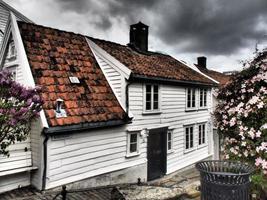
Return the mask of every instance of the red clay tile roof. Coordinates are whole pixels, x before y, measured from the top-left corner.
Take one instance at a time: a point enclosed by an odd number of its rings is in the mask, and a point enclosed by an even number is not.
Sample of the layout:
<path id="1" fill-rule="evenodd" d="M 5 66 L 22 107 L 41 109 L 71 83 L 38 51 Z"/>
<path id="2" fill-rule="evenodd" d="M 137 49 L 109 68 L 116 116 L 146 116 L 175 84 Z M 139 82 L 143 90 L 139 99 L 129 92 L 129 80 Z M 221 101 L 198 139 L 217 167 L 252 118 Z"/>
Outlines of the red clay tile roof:
<path id="1" fill-rule="evenodd" d="M 48 120 L 49 125 L 53 127 L 65 125 L 74 125 L 84 123 L 93 123 L 127 119 L 127 115 L 122 108 L 116 98 L 95 59 L 91 50 L 88 45 L 84 36 L 41 26 L 22 22 L 18 22 L 19 27 L 28 59 L 36 84 L 42 87 L 41 97 L 44 101 L 43 109 Z M 64 99 L 64 108 L 67 114 L 67 118 L 55 118 L 55 105 L 58 98 Z M 81 84 L 72 84 L 69 79 L 71 75 L 79 78 Z"/>
<path id="2" fill-rule="evenodd" d="M 208 84 L 215 84 L 214 82 L 192 69 L 188 67 L 183 63 L 168 55 L 163 54 L 154 52 L 149 52 L 146 54 L 134 50 L 128 46 L 122 45 L 116 43 L 103 40 L 96 39 L 90 37 L 90 39 L 103 49 L 122 63 L 131 70 L 134 75 L 139 75 L 147 77 L 154 77 L 173 80 L 186 81 Z"/>
<path id="3" fill-rule="evenodd" d="M 200 67 L 196 65 L 197 68 L 203 73 L 209 76 L 220 83 L 221 85 L 225 85 L 226 84 L 230 81 L 231 77 L 232 76 L 226 75 L 225 74 L 212 70 L 210 70 L 206 68 Z"/>

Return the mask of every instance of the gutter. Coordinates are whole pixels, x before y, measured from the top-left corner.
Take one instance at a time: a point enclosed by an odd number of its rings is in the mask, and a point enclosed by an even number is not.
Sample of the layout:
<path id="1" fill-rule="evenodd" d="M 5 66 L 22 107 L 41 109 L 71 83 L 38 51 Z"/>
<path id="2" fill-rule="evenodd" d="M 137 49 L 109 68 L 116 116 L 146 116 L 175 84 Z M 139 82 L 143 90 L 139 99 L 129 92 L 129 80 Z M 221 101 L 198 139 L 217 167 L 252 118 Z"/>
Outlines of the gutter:
<path id="1" fill-rule="evenodd" d="M 215 84 L 210 83 L 206 83 L 197 81 L 187 81 L 181 80 L 171 79 L 156 77 L 147 76 L 134 74 L 131 74 L 130 78 L 128 79 L 131 81 L 139 81 L 150 82 L 152 81 L 162 83 L 177 85 L 186 86 L 190 85 L 191 86 L 196 86 L 196 87 L 200 85 L 204 87 L 211 87 L 218 86 L 218 84 L 214 83 Z"/>
<path id="2" fill-rule="evenodd" d="M 45 136 L 45 138 L 43 142 L 43 161 L 44 159 L 43 166 L 44 164 L 43 169 L 42 184 L 42 190 L 45 190 L 46 186 L 46 182 L 47 168 L 47 142 L 49 138 L 49 135 L 45 134 L 45 133 L 47 129 L 48 128 L 44 128 L 42 132 L 43 133 L 41 134 Z"/>
<path id="3" fill-rule="evenodd" d="M 44 134 L 47 135 L 51 136 L 52 135 L 56 135 L 70 133 L 82 131 L 93 129 L 109 127 L 114 126 L 118 126 L 130 123 L 130 118 L 128 117 L 124 120 L 114 120 L 103 122 L 84 123 L 72 125 L 60 126 L 51 127 L 48 129 L 44 129 Z"/>

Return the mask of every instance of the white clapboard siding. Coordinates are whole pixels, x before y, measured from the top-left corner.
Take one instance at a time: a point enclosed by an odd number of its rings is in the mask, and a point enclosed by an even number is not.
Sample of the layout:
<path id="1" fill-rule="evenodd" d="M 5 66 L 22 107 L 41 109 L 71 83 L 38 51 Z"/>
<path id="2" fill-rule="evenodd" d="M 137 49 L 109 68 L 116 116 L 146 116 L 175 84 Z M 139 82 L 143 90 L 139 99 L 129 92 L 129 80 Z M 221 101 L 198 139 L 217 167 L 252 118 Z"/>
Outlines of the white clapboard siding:
<path id="1" fill-rule="evenodd" d="M 81 133 L 74 133 L 62 139 L 53 139 L 49 140 L 49 157 L 47 179 L 47 187 L 50 188 L 63 184 L 76 181 L 94 176 L 137 165 L 144 163 L 146 163 L 146 144 L 142 141 L 140 145 L 140 155 L 132 158 L 126 158 L 127 136 L 126 125 L 110 129 L 93 130 Z"/>
<path id="2" fill-rule="evenodd" d="M 22 150 L 10 151 L 10 156 L 8 157 L 1 155 L 0 158 L 0 171 L 5 171 L 19 168 L 31 166 L 32 164 L 31 156 L 31 152 L 29 151 L 25 152 L 24 149 Z"/>
<path id="3" fill-rule="evenodd" d="M 29 134 L 28 140 L 21 142 L 17 142 L 8 147 L 10 155 L 10 157 L 0 156 L 0 172 L 5 175 L 0 177 L 0 192 L 6 191 L 17 188 L 20 186 L 25 186 L 30 185 L 30 173 L 26 171 L 22 173 L 23 169 L 32 167 L 32 152 L 31 139 Z M 15 70 L 16 74 L 15 80 L 24 85 L 27 81 L 27 77 L 23 77 L 23 72 L 22 68 L 18 63 L 17 58 L 11 60 L 5 59 L 4 67 L 11 70 Z M 0 14 L 2 8 L 0 3 Z M 10 50 L 8 46 L 6 50 Z M 8 53 L 4 55 L 8 56 Z M 16 171 L 22 171 L 19 173 Z"/>
<path id="4" fill-rule="evenodd" d="M 23 173 L 15 174 L 8 176 L 8 178 L 1 177 L 0 180 L 0 193 L 1 193 L 15 189 L 26 186 L 30 185 L 30 174 L 29 172 L 25 172 Z"/>
<path id="5" fill-rule="evenodd" d="M 186 153 L 184 151 L 184 125 L 191 124 L 196 124 L 202 122 L 208 122 L 211 120 L 210 115 L 210 109 L 206 110 L 201 110 L 189 112 L 185 112 L 186 104 L 186 91 L 184 87 L 164 85 L 160 85 L 161 99 L 160 97 L 161 110 L 161 114 L 147 115 L 143 115 L 143 85 L 136 83 L 130 85 L 129 94 L 129 106 L 130 110 L 134 116 L 133 123 L 128 125 L 133 129 L 140 129 L 140 127 L 151 129 L 155 128 L 159 126 L 167 126 L 173 130 L 173 151 L 167 155 L 167 173 L 170 173 L 192 164 L 196 162 L 209 156 L 208 144 L 199 149 L 197 146 L 198 139 L 197 141 L 197 126 L 195 126 L 195 147 L 196 147 L 193 151 Z M 209 108 L 211 104 L 211 94 L 209 90 L 207 101 Z M 208 134 L 212 134 L 209 131 Z"/>
<path id="6" fill-rule="evenodd" d="M 33 166 L 38 168 L 38 170 L 33 171 L 31 175 L 31 184 L 37 188 L 37 189 L 41 189 L 42 185 L 42 181 L 43 165 L 43 137 L 41 134 L 41 124 L 40 117 L 39 119 L 33 122 L 32 122 L 30 138 L 31 138 L 32 159 L 32 162 Z"/>
<path id="7" fill-rule="evenodd" d="M 105 61 L 100 57 L 98 56 L 96 56 L 99 64 L 107 79 L 108 79 L 109 83 L 113 90 L 116 94 L 120 101 L 121 100 L 122 95 L 122 90 L 123 78 L 121 74 L 113 68 Z"/>
<path id="8" fill-rule="evenodd" d="M 8 10 L 7 10 L 3 7 L 2 7 L 0 3 L 0 29 L 3 33 L 5 30 L 5 28 L 8 20 L 9 14 Z M 0 45 L 1 47 L 2 38 L 3 40 L 3 36 L 1 33 L 0 36 Z"/>
<path id="9" fill-rule="evenodd" d="M 10 13 L 11 12 L 15 15 L 17 19 L 23 21 L 27 22 L 31 22 L 31 21 L 16 10 L 1 0 L 0 1 L 0 29 L 3 33 L 4 32 L 6 27 L 7 23 Z M 0 47 L 3 38 L 2 34 L 0 34 Z"/>

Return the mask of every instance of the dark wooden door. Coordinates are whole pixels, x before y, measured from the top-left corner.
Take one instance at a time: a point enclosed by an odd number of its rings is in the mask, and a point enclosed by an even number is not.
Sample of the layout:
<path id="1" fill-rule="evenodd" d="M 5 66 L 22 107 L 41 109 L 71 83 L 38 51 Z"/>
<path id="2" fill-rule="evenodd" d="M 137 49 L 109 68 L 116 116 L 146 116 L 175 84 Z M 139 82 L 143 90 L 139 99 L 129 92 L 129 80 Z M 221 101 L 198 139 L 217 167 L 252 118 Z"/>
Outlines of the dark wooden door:
<path id="1" fill-rule="evenodd" d="M 166 146 L 167 132 L 167 128 L 162 128 L 158 129 L 153 129 L 149 131 L 148 141 L 147 145 L 147 149 L 148 169 L 148 180 L 152 180 L 161 177 L 166 174 L 166 157 L 167 151 Z"/>

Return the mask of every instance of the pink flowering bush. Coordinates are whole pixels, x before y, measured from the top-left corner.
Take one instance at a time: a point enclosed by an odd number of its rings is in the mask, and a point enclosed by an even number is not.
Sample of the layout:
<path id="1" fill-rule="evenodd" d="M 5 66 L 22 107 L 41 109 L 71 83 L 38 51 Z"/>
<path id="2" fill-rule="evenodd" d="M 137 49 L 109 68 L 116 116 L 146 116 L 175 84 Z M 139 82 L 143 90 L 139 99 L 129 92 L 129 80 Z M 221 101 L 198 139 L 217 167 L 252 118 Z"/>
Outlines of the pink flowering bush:
<path id="1" fill-rule="evenodd" d="M 266 181 L 267 177 L 267 53 L 263 53 L 259 55 L 252 61 L 247 64 L 246 68 L 232 78 L 231 82 L 219 90 L 217 98 L 218 98 L 219 102 L 215 112 L 216 123 L 220 132 L 224 138 L 224 145 L 223 149 L 225 158 L 228 159 L 238 160 L 250 163 L 254 165 L 258 172 L 258 175 L 262 176 Z"/>
<path id="2" fill-rule="evenodd" d="M 42 101 L 39 96 L 37 88 L 33 89 L 26 88 L 16 82 L 12 80 L 12 74 L 6 71 L 0 71 L 0 154 L 9 155 L 8 146 L 15 143 L 17 141 L 21 141 L 26 140 L 30 130 L 30 122 L 38 117 L 38 114 L 41 109 Z"/>

